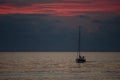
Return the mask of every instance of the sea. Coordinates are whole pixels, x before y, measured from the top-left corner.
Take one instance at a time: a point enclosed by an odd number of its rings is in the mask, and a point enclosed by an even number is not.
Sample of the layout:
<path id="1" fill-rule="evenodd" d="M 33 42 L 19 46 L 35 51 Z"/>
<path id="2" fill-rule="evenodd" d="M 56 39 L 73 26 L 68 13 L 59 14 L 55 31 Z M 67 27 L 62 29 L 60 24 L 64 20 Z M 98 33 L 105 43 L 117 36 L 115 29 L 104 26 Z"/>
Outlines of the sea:
<path id="1" fill-rule="evenodd" d="M 87 61 L 86 63 L 76 63 L 75 61 L 77 53 L 75 52 L 0 52 L 0 80 L 120 80 L 120 52 L 81 52 L 81 55 L 83 55 L 86 57 Z"/>

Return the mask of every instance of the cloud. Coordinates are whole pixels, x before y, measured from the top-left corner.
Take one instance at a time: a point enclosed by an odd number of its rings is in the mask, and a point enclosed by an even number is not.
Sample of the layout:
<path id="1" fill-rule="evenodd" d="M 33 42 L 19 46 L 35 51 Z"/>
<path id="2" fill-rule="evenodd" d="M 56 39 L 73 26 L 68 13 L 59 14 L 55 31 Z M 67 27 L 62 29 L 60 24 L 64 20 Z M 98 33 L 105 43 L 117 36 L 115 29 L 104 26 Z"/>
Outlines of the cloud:
<path id="1" fill-rule="evenodd" d="M 75 48 L 77 44 L 76 43 L 76 39 L 74 39 L 75 32 L 72 32 L 71 34 L 71 30 L 74 31 L 71 29 L 67 29 L 63 27 L 61 27 L 58 25 L 63 23 L 61 22 L 56 23 L 57 18 L 52 17 L 47 15 L 1 15 L 0 18 L 0 38 L 1 36 L 0 43 L 0 51 L 27 51 L 25 50 L 32 51 L 65 51 L 71 49 L 73 51 L 78 48 Z"/>
<path id="2" fill-rule="evenodd" d="M 48 3 L 51 3 L 60 1 L 64 1 L 62 0 L 1 0 L 0 3 L 1 4 L 12 4 L 16 6 L 25 6 L 33 4 Z"/>
<path id="3" fill-rule="evenodd" d="M 120 38 L 119 39 L 120 32 L 120 18 L 119 16 L 103 17 L 92 17 L 88 15 L 81 15 L 76 17 L 70 16 L 72 17 L 64 16 L 63 17 L 57 16 L 53 16 L 42 14 L 37 15 L 35 14 L 21 14 L 15 14 L 13 15 L 0 15 L 0 38 L 1 36 L 0 43 L 0 51 L 77 51 L 78 43 L 78 25 L 80 25 L 81 29 L 81 37 L 80 35 L 81 41 L 81 51 L 119 51 L 120 49 L 120 42 L 119 44 Z"/>
<path id="4" fill-rule="evenodd" d="M 120 24 L 120 17 L 118 16 L 114 17 L 104 18 L 100 19 L 100 18 L 94 20 L 93 23 L 94 24 L 96 24 L 97 29 L 98 27 L 97 32 L 92 33 L 88 33 L 84 30 L 86 32 L 83 32 L 83 41 L 82 39 L 83 43 L 82 41 L 83 48 L 89 51 L 90 50 L 95 51 L 93 50 L 100 51 L 119 51 L 120 47 L 120 41 L 119 43 L 120 39 L 120 36 L 119 38 L 120 32 L 120 26 L 119 28 Z M 92 46 L 89 46 L 90 45 Z"/>
<path id="5" fill-rule="evenodd" d="M 0 9 L 0 14 L 48 14 L 60 16 L 77 16 L 82 14 L 86 14 L 91 12 L 92 13 L 97 12 L 108 13 L 112 13 L 116 15 L 116 14 L 118 15 L 120 14 L 119 9 L 120 11 L 120 4 L 119 6 L 120 2 L 118 1 L 117 3 L 117 0 L 113 1 L 114 0 L 107 1 L 109 0 L 43 0 L 45 1 L 41 0 L 4 0 L 6 1 L 1 1 L 0 4 L 1 2 Z"/>

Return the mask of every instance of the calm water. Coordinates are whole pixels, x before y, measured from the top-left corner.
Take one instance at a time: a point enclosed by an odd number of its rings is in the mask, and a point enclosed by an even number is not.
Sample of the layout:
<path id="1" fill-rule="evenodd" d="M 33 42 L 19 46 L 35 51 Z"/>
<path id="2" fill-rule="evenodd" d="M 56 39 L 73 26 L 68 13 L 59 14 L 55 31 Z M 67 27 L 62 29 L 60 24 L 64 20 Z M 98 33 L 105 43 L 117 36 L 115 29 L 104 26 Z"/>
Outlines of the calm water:
<path id="1" fill-rule="evenodd" d="M 74 52 L 53 52 L 55 53 L 50 52 L 46 53 L 46 52 L 25 52 L 18 53 L 20 52 L 14 52 L 2 53 L 1 51 L 0 56 L 0 80 L 120 80 L 120 52 L 89 52 L 91 53 L 85 52 L 81 54 L 85 54 L 83 55 L 87 57 L 87 62 L 82 64 L 79 64 L 75 63 L 76 53 Z"/>

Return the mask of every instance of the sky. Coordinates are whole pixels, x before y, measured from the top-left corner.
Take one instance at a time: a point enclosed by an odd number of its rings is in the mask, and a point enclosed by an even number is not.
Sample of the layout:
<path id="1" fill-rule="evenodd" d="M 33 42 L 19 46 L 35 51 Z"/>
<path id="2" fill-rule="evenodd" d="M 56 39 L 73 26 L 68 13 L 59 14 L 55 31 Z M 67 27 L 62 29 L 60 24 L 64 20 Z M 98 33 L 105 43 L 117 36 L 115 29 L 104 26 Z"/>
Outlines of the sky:
<path id="1" fill-rule="evenodd" d="M 30 52 L 28 51 L 43 52 L 73 52 L 78 50 L 78 30 L 80 26 L 80 30 L 81 34 L 80 37 L 80 50 L 86 52 L 92 51 L 93 53 L 95 51 L 99 52 L 103 51 L 110 52 L 119 52 L 120 50 L 120 1 L 118 0 L 0 0 L 0 51 L 8 52 L 11 51 L 23 52 L 25 51 Z"/>

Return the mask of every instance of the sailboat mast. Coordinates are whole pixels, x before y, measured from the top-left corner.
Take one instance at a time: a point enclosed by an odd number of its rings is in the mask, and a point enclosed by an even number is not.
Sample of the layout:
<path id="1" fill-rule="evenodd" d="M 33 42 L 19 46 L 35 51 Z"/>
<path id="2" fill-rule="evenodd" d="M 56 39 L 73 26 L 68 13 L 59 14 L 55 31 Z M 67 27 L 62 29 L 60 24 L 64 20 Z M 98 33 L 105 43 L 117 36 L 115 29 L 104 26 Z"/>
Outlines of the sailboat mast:
<path id="1" fill-rule="evenodd" d="M 78 38 L 78 56 L 80 56 L 80 25 L 79 27 Z"/>
<path id="2" fill-rule="evenodd" d="M 80 26 L 79 25 L 78 34 L 78 50 L 77 54 L 76 63 L 82 63 L 86 62 L 86 61 L 85 57 L 80 55 L 80 36 L 81 38 L 80 32 L 81 34 L 80 30 Z"/>

